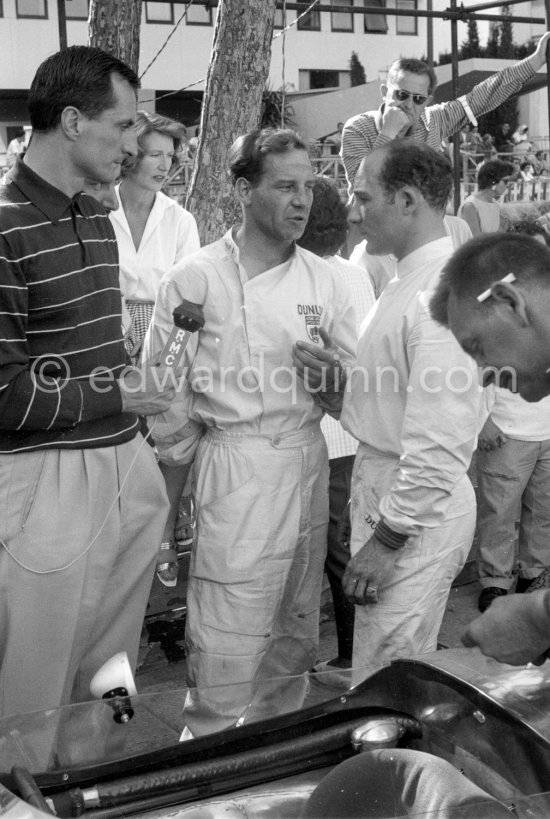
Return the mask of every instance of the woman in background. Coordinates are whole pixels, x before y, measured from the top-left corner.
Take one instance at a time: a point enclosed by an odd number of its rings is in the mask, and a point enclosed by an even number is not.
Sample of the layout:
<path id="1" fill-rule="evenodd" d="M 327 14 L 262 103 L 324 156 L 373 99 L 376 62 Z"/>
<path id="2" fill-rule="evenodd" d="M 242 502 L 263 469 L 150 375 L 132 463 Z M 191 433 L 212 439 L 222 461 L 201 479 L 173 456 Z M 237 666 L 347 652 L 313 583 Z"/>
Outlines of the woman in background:
<path id="1" fill-rule="evenodd" d="M 488 232 L 497 232 L 500 228 L 500 205 L 497 200 L 503 195 L 506 190 L 508 180 L 513 173 L 513 166 L 509 163 L 497 159 L 486 162 L 478 170 L 478 191 L 467 197 L 459 209 L 458 215 L 467 222 L 474 236 Z"/>
<path id="2" fill-rule="evenodd" d="M 172 170 L 177 167 L 186 133 L 185 125 L 154 113 L 139 111 L 136 123 L 138 156 L 125 163 L 122 169 L 122 180 L 116 191 L 120 208 L 110 213 L 118 244 L 120 264 L 120 285 L 130 324 L 125 333 L 126 348 L 133 362 L 138 363 L 143 340 L 150 322 L 159 285 L 164 274 L 185 256 L 201 248 L 195 218 L 173 199 L 164 194 L 161 190 Z M 168 543 L 163 543 L 160 548 L 157 575 L 163 585 L 173 587 L 177 584 L 178 562 L 178 551 Z M 178 545 L 188 545 L 192 540 L 194 524 L 192 497 L 185 492 L 180 504 L 175 538 Z"/>
<path id="3" fill-rule="evenodd" d="M 132 324 L 126 334 L 127 349 L 135 364 L 138 360 L 142 342 L 149 325 L 158 288 L 163 274 L 184 256 L 201 248 L 195 218 L 174 200 L 163 193 L 162 188 L 173 168 L 177 166 L 186 130 L 183 124 L 154 113 L 139 111 L 136 123 L 138 155 L 122 166 L 122 181 L 116 189 L 120 207 L 110 214 L 118 243 L 120 262 L 120 286 Z"/>

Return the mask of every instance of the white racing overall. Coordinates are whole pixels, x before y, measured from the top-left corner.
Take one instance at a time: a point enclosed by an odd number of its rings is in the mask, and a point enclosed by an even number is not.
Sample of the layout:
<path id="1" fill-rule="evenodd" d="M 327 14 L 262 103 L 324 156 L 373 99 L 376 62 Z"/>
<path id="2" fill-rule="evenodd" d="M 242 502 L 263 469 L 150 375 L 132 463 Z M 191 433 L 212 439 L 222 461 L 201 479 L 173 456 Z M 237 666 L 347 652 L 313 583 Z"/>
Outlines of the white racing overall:
<path id="1" fill-rule="evenodd" d="M 397 276 L 386 287 L 362 329 L 355 369 L 351 376 L 351 387 L 345 398 L 342 423 L 360 442 L 353 473 L 351 496 L 352 529 L 351 550 L 353 555 L 369 540 L 379 518 L 383 518 L 390 528 L 409 537 L 397 554 L 393 571 L 378 586 L 378 603 L 356 607 L 353 666 L 379 666 L 396 658 L 436 649 L 437 636 L 451 584 L 466 559 L 473 539 L 476 512 L 474 492 L 466 474 L 474 449 L 480 422 L 481 391 L 474 362 L 463 352 L 450 332 L 434 322 L 428 308 L 430 293 L 453 249 L 451 237 L 429 242 L 397 263 Z"/>
<path id="2" fill-rule="evenodd" d="M 319 609 L 328 516 L 328 458 L 320 423 L 323 413 L 320 400 L 304 387 L 292 364 L 292 345 L 300 339 L 314 344 L 322 325 L 349 358 L 354 356 L 356 331 L 352 298 L 331 265 L 298 246 L 288 261 L 250 279 L 239 262 L 238 249 L 230 234 L 188 257 L 170 271 L 162 282 L 145 351 L 146 358 L 163 347 L 172 325 L 172 311 L 184 298 L 204 306 L 205 328 L 191 339 L 185 353 L 190 372 L 179 397 L 157 422 L 154 432 L 161 460 L 169 466 L 194 462 L 198 516 L 197 536 L 189 576 L 187 629 L 189 684 L 201 687 L 247 682 L 230 693 L 215 688 L 192 699 L 185 718 L 193 735 L 218 730 L 250 715 L 261 700 L 270 709 L 264 686 L 252 685 L 251 680 L 306 672 L 316 659 Z M 278 709 L 300 707 L 306 684 L 300 679 L 279 702 Z"/>

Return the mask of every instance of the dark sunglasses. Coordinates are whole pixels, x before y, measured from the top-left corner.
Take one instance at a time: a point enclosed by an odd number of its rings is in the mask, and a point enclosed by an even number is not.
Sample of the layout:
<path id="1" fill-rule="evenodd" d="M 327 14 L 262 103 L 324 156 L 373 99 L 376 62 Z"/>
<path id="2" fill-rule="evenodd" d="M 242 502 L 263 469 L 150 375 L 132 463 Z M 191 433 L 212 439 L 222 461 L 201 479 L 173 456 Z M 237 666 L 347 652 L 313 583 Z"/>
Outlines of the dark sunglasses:
<path id="1" fill-rule="evenodd" d="M 430 97 L 419 94 L 415 94 L 398 88 L 393 88 L 392 93 L 393 99 L 400 102 L 404 102 L 411 98 L 412 98 L 414 104 L 419 106 L 425 104 Z"/>

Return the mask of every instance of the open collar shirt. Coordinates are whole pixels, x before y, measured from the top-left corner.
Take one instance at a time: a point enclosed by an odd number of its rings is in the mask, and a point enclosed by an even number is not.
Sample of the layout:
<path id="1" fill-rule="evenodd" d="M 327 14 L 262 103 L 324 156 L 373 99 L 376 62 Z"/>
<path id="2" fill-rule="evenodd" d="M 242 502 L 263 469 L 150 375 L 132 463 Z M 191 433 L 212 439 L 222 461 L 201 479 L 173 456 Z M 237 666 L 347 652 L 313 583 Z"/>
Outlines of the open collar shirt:
<path id="1" fill-rule="evenodd" d="M 200 242 L 196 222 L 193 216 L 175 201 L 161 192 L 157 193 L 138 248 L 136 249 L 127 218 L 122 205 L 118 185 L 116 192 L 119 203 L 119 210 L 111 211 L 110 218 L 116 234 L 119 253 L 120 269 L 120 287 L 125 300 L 154 303 L 160 282 L 164 274 L 184 257 L 200 248 Z"/>
<path id="2" fill-rule="evenodd" d="M 317 427 L 324 412 L 313 392 L 307 390 L 292 366 L 292 346 L 298 340 L 322 344 L 317 333 L 322 325 L 348 357 L 354 358 L 356 340 L 355 315 L 351 296 L 330 264 L 298 246 L 284 263 L 251 278 L 240 262 L 239 249 L 229 231 L 222 239 L 187 257 L 170 271 L 161 283 L 151 326 L 145 341 L 145 357 L 162 349 L 172 328 L 172 311 L 184 299 L 203 305 L 205 328 L 192 335 L 185 352 L 186 379 L 183 388 L 167 413 L 158 418 L 154 434 L 162 461 L 173 464 L 190 462 L 201 433 L 208 427 L 237 433 L 275 436 Z"/>

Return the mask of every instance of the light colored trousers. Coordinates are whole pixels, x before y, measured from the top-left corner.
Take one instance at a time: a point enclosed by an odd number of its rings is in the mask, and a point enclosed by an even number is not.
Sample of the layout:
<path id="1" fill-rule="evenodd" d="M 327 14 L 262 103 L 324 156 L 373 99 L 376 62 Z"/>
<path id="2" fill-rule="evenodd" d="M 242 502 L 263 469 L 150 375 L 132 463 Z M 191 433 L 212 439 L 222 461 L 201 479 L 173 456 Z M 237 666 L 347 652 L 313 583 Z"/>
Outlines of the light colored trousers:
<path id="1" fill-rule="evenodd" d="M 2 716 L 91 699 L 88 682 L 100 666 L 115 653 L 126 650 L 133 668 L 136 662 L 141 630 L 168 507 L 163 481 L 150 445 L 140 436 L 117 447 L 73 450 L 43 450 L 0 456 L 0 703 Z"/>
<path id="2" fill-rule="evenodd" d="M 285 695 L 271 689 L 270 679 L 287 675 L 303 675 L 317 660 L 320 597 L 326 548 L 328 512 L 328 461 L 325 440 L 317 425 L 312 429 L 278 436 L 241 435 L 212 430 L 201 441 L 196 458 L 197 538 L 191 560 L 187 604 L 188 684 L 203 689 L 210 686 L 235 684 L 233 688 L 214 688 L 190 693 L 185 711 L 186 726 L 195 735 L 217 730 L 258 714 L 266 715 L 300 707 L 306 690 L 303 676 L 287 686 Z"/>
<path id="3" fill-rule="evenodd" d="M 468 478 L 465 474 L 458 482 L 451 494 L 445 520 L 436 528 L 423 530 L 418 536 L 410 537 L 403 548 L 398 551 L 393 573 L 378 589 L 379 603 L 356 607 L 353 658 L 353 668 L 368 666 L 373 670 L 396 659 L 436 650 L 438 634 L 452 583 L 466 561 L 473 539 L 476 515 L 475 494 Z M 352 480 L 351 504 L 352 526 L 351 551 L 354 555 L 371 536 L 379 516 L 378 508 L 381 498 L 389 489 L 398 466 L 397 460 L 382 455 L 361 444 L 357 453 Z"/>
<path id="4" fill-rule="evenodd" d="M 519 576 L 528 579 L 536 578 L 550 563 L 550 440 L 531 442 L 509 439 L 504 446 L 493 451 L 477 453 L 479 495 L 478 533 L 478 571 L 482 587 L 494 586 L 509 590 L 514 583 L 513 572 L 515 565 L 515 525 L 520 509 L 519 548 Z"/>

